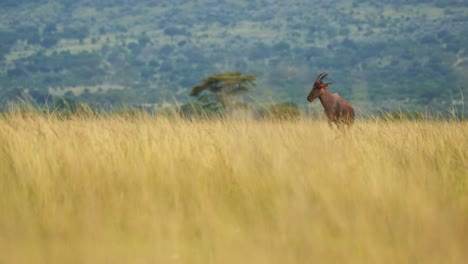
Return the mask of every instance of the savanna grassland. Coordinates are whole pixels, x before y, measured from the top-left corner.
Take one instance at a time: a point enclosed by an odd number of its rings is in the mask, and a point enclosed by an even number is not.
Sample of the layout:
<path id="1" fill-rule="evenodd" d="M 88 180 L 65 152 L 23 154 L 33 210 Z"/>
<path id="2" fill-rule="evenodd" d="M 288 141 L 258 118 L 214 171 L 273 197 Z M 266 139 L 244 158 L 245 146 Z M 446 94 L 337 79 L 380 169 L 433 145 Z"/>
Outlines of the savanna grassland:
<path id="1" fill-rule="evenodd" d="M 17 112 L 0 116 L 0 263 L 466 263 L 468 253 L 468 123 L 459 121 L 404 121 L 360 120 L 347 132 L 329 128 L 325 122 L 303 119 L 296 121 L 256 121 L 248 119 L 190 120 L 144 115 L 79 115 L 63 118 L 59 115 Z"/>

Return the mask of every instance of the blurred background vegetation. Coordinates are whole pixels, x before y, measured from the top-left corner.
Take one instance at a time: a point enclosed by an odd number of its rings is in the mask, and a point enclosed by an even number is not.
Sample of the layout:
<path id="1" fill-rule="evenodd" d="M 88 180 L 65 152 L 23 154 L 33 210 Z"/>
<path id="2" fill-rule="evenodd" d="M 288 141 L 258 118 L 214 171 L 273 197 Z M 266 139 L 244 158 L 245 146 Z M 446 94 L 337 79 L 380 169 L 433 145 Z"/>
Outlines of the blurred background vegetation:
<path id="1" fill-rule="evenodd" d="M 330 90 L 349 100 L 362 112 L 391 111 L 433 111 L 467 113 L 468 91 L 468 2 L 464 0 L 387 0 L 383 1 L 363 0 L 335 0 L 331 1 L 301 0 L 284 1 L 272 0 L 243 1 L 233 0 L 180 0 L 166 1 L 104 0 L 51 1 L 41 0 L 2 0 L 0 6 L 0 103 L 27 98 L 40 104 L 60 98 L 106 108 L 121 105 L 129 105 L 160 110 L 174 103 L 193 109 L 196 98 L 190 97 L 190 90 L 206 77 L 223 72 L 239 72 L 256 77 L 256 86 L 243 101 L 253 105 L 260 102 L 276 102 L 280 108 L 295 106 L 321 111 L 319 103 L 308 104 L 305 98 L 317 74 L 322 71 L 332 72 L 327 80 L 334 83 Z"/>

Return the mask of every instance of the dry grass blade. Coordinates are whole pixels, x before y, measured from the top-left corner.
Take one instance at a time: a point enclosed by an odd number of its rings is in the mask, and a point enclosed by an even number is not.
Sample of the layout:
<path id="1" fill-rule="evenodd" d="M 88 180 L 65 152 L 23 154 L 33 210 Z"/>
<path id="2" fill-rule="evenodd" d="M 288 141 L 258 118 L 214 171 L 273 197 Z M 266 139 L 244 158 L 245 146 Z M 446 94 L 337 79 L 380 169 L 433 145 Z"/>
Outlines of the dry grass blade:
<path id="1" fill-rule="evenodd" d="M 0 118 L 0 249 L 0 263 L 329 263 L 466 263 L 468 241 L 468 127 L 466 122 L 409 122 L 358 121 L 347 133 L 330 129 L 326 123 L 303 120 L 288 122 L 237 120 L 191 120 L 135 115 L 78 115 L 65 119 L 50 115 L 13 113 Z"/>

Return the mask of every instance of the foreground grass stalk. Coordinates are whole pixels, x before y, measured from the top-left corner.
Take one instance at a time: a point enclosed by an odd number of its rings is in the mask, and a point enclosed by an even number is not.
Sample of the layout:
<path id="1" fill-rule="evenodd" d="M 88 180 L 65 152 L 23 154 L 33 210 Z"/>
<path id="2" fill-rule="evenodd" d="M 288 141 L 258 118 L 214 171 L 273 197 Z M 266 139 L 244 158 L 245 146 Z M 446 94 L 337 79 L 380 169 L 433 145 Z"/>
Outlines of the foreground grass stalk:
<path id="1" fill-rule="evenodd" d="M 288 122 L 237 120 L 189 120 L 142 115 L 79 115 L 62 118 L 55 115 L 27 114 L 20 112 L 0 117 L 0 251 L 0 263 L 331 263 L 464 263 L 468 257 L 468 126 L 467 122 L 443 121 L 399 122 L 359 121 L 347 132 L 330 129 L 326 123 L 303 120 Z"/>

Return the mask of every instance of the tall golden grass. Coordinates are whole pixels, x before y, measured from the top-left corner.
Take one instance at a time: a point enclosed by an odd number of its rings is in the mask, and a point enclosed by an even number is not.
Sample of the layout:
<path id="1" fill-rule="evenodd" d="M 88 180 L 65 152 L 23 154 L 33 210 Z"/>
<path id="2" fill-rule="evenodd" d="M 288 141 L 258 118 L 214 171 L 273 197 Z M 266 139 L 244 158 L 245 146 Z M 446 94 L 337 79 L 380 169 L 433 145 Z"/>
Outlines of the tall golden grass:
<path id="1" fill-rule="evenodd" d="M 190 120 L 144 115 L 73 115 L 63 118 L 58 115 L 17 112 L 0 116 L 0 263 L 393 263 L 466 263 L 468 257 L 468 123 L 457 121 L 398 121 L 360 120 L 348 132 L 330 128 L 327 123 L 304 119 L 293 121 L 255 121 L 247 119 Z"/>

